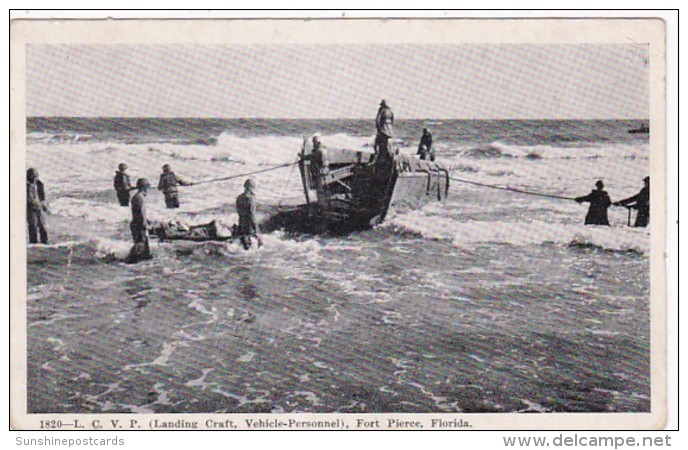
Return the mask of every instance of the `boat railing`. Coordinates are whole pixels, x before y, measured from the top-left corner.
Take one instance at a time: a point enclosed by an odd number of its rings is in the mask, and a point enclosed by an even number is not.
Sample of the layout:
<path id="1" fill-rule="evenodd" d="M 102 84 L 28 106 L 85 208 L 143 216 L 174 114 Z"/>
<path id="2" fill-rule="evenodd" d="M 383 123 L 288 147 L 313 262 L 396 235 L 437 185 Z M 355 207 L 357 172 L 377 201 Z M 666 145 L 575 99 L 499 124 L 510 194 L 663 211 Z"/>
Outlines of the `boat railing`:
<path id="1" fill-rule="evenodd" d="M 354 165 L 347 165 L 347 166 L 331 170 L 321 175 L 322 181 L 328 184 L 340 181 L 349 177 L 353 175 L 354 171 Z"/>

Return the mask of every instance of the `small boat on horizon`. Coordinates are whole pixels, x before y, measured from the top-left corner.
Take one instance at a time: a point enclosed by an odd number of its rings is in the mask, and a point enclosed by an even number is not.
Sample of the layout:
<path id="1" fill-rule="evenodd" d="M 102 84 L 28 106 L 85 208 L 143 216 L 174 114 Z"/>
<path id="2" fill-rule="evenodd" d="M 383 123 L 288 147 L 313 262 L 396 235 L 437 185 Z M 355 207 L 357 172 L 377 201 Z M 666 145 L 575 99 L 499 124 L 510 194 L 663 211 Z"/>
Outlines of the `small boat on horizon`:
<path id="1" fill-rule="evenodd" d="M 639 127 L 640 128 L 630 129 L 629 128 L 628 133 L 633 134 L 649 134 L 650 130 L 648 125 L 644 125 L 644 124 Z"/>

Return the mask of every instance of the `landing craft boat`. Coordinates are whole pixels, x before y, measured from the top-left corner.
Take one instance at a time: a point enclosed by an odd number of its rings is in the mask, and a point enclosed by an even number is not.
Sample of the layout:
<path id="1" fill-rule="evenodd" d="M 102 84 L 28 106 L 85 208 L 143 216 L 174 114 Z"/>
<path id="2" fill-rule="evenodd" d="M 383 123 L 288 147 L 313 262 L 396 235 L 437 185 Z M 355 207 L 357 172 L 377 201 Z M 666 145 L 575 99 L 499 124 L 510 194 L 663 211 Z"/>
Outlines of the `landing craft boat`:
<path id="1" fill-rule="evenodd" d="M 310 220 L 321 221 L 329 231 L 342 231 L 373 226 L 384 221 L 391 211 L 397 211 L 401 209 L 411 209 L 430 202 L 444 200 L 449 192 L 449 172 L 441 163 L 421 160 L 417 156 L 400 154 L 393 150 L 391 161 L 381 161 L 374 149 L 368 148 L 354 150 L 322 147 L 328 167 L 314 167 L 311 156 L 312 148 L 308 140 L 304 140 L 299 162 L 299 167 Z"/>

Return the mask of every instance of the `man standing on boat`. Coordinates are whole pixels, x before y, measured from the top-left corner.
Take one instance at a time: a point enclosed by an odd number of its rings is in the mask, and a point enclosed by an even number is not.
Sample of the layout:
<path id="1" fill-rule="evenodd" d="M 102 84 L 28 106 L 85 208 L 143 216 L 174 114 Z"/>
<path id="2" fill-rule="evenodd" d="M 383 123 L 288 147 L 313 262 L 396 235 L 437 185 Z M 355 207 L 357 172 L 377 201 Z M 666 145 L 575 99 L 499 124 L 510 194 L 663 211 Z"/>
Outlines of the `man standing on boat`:
<path id="1" fill-rule="evenodd" d="M 158 190 L 164 191 L 163 192 L 167 209 L 172 209 L 179 208 L 178 190 L 177 186 L 191 186 L 193 183 L 185 181 L 178 177 L 172 170 L 169 164 L 165 164 L 162 168 L 163 172 L 160 177 L 158 186 Z"/>
<path id="2" fill-rule="evenodd" d="M 319 134 L 313 134 L 312 140 L 313 148 L 310 156 L 311 162 L 311 174 L 313 179 L 317 186 L 320 186 L 320 176 L 328 172 L 329 166 L 325 147 L 321 143 Z"/>
<path id="3" fill-rule="evenodd" d="M 391 146 L 389 145 L 389 141 L 393 136 L 393 131 L 394 115 L 384 99 L 382 99 L 378 110 L 375 121 L 377 133 L 376 135 L 375 148 L 378 153 L 378 158 L 391 159 L 393 156 Z"/>
<path id="4" fill-rule="evenodd" d="M 587 214 L 585 218 L 585 225 L 604 225 L 609 226 L 608 215 L 607 210 L 612 203 L 608 194 L 604 189 L 604 183 L 599 179 L 596 183 L 596 190 L 592 191 L 589 195 L 580 197 L 575 199 L 578 203 L 589 202 L 590 206 Z"/>
<path id="5" fill-rule="evenodd" d="M 252 246 L 252 238 L 255 237 L 259 247 L 262 243 L 258 235 L 258 230 L 256 218 L 256 201 L 254 191 L 255 187 L 255 183 L 253 179 L 247 179 L 244 183 L 244 192 L 236 198 L 236 204 L 237 213 L 239 217 L 238 232 L 243 247 L 247 250 Z"/>
<path id="6" fill-rule="evenodd" d="M 625 206 L 629 208 L 637 209 L 637 214 L 634 227 L 647 227 L 649 223 L 650 206 L 649 205 L 650 195 L 649 191 L 650 187 L 649 184 L 650 180 L 649 176 L 644 178 L 644 186 L 638 194 L 623 200 L 614 203 L 615 206 Z"/>
<path id="7" fill-rule="evenodd" d="M 422 134 L 417 154 L 420 155 L 420 159 L 423 160 L 429 159 L 434 162 L 434 152 L 432 148 L 433 139 L 431 134 L 427 128 L 423 128 Z"/>

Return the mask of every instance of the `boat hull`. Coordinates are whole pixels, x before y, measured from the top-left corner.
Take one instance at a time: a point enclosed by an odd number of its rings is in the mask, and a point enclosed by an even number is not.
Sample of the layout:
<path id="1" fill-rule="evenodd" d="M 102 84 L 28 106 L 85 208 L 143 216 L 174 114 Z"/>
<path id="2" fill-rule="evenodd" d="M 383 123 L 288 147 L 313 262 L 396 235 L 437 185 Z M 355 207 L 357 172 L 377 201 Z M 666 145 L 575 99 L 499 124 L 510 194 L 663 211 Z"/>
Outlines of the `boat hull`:
<path id="1" fill-rule="evenodd" d="M 427 203 L 443 201 L 447 197 L 449 186 L 449 173 L 441 164 L 422 160 L 409 155 L 396 155 L 386 161 L 379 161 L 375 155 L 352 151 L 347 161 L 344 151 L 338 149 L 336 163 L 324 168 L 313 168 L 307 156 L 302 152 L 300 167 L 308 208 L 310 220 L 332 232 L 337 232 L 370 227 L 380 223 L 398 211 L 406 211 L 418 208 Z"/>

